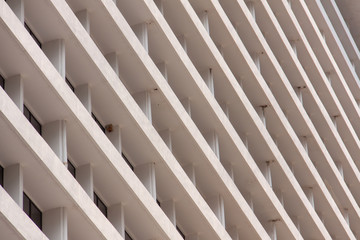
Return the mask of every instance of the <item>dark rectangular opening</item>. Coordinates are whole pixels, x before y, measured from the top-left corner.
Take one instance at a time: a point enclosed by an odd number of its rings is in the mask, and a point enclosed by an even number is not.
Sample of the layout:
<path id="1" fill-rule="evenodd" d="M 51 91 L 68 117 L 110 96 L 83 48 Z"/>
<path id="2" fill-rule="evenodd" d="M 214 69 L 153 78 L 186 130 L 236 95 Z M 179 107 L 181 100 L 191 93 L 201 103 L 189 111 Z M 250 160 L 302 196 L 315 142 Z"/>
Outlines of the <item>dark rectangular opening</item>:
<path id="1" fill-rule="evenodd" d="M 133 166 L 123 152 L 122 151 L 122 156 L 123 158 L 131 169 L 133 171 L 134 171 L 134 167 Z"/>
<path id="2" fill-rule="evenodd" d="M 105 133 L 105 128 L 98 119 L 93 112 L 91 113 L 92 117 L 103 132 Z"/>
<path id="3" fill-rule="evenodd" d="M 0 164 L 0 185 L 3 186 L 5 185 L 3 185 L 4 181 L 4 170 L 2 166 Z"/>
<path id="4" fill-rule="evenodd" d="M 74 93 L 75 89 L 74 87 L 68 79 L 69 78 L 65 77 L 65 80 L 67 84 Z"/>
<path id="5" fill-rule="evenodd" d="M 24 24 L 25 28 L 29 33 L 39 47 L 42 48 L 42 44 L 34 33 L 31 29 L 26 22 Z"/>
<path id="6" fill-rule="evenodd" d="M 125 240 L 133 240 L 133 239 L 125 229 Z"/>
<path id="7" fill-rule="evenodd" d="M 41 135 L 42 131 L 42 127 L 38 120 L 37 120 L 27 107 L 24 104 L 23 109 L 24 107 L 23 111 L 24 111 L 23 113 L 24 115 L 29 121 L 38 133 Z"/>
<path id="8" fill-rule="evenodd" d="M 98 196 L 94 191 L 94 201 L 96 205 L 99 209 L 104 215 L 106 218 L 107 216 L 107 207 L 104 203 Z"/>
<path id="9" fill-rule="evenodd" d="M 1 74 L 0 77 L 0 85 L 4 90 L 5 88 L 5 80 L 2 76 Z"/>
<path id="10" fill-rule="evenodd" d="M 184 239 L 185 239 L 185 235 L 184 234 L 176 224 L 176 228 L 179 233 L 182 237 Z"/>
<path id="11" fill-rule="evenodd" d="M 23 195 L 23 210 L 37 226 L 41 229 L 42 229 L 42 213 L 40 210 L 24 192 Z"/>
<path id="12" fill-rule="evenodd" d="M 68 171 L 72 174 L 75 179 L 76 177 L 76 169 L 74 165 L 68 160 L 70 159 L 67 160 L 68 164 Z"/>

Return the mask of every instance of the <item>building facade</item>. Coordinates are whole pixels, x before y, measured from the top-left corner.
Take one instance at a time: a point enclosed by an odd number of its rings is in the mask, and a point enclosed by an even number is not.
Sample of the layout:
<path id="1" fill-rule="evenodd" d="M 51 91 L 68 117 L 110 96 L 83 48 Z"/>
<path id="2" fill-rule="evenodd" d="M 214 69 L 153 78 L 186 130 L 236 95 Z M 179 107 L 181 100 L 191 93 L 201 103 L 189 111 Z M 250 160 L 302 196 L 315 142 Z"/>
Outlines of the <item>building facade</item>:
<path id="1" fill-rule="evenodd" d="M 354 0 L 145 0 L 0 0 L 0 186 L 0 239 L 49 239 L 53 240 L 98 239 L 180 239 L 193 240 L 234 239 L 360 239 L 360 233 L 360 86 L 360 33 L 359 22 L 360 2 Z"/>

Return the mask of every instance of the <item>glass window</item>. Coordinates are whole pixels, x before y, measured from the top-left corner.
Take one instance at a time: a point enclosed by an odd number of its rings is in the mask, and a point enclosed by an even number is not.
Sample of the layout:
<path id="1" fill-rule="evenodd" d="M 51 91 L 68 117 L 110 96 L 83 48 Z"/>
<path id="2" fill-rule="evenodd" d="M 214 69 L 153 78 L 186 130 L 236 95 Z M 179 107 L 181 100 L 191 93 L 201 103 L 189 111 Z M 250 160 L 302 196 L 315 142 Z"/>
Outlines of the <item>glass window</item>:
<path id="1" fill-rule="evenodd" d="M 107 216 L 107 208 L 105 204 L 103 202 L 94 191 L 94 201 L 96 205 L 99 209 L 104 215 L 106 218 Z"/>
<path id="2" fill-rule="evenodd" d="M 74 89 L 75 91 L 74 87 L 68 79 L 69 78 L 65 77 L 65 80 L 67 84 L 74 93 Z"/>
<path id="3" fill-rule="evenodd" d="M 41 125 L 38 121 L 25 105 L 24 106 L 23 113 L 24 115 L 29 121 L 38 133 L 41 135 L 42 129 Z"/>
<path id="4" fill-rule="evenodd" d="M 0 85 L 4 90 L 5 88 L 5 80 L 0 74 Z"/>
<path id="5" fill-rule="evenodd" d="M 0 185 L 3 186 L 4 176 L 4 170 L 2 166 L 0 166 Z"/>
<path id="6" fill-rule="evenodd" d="M 68 160 L 70 159 L 66 160 L 68 161 L 68 168 L 69 172 L 73 175 L 74 179 L 76 176 L 76 169 L 74 165 Z"/>
<path id="7" fill-rule="evenodd" d="M 134 240 L 132 238 L 126 230 L 125 231 L 125 240 Z"/>
<path id="8" fill-rule="evenodd" d="M 185 239 L 185 235 L 184 234 L 177 225 L 176 228 L 179 233 L 182 237 L 184 239 Z"/>
<path id="9" fill-rule="evenodd" d="M 24 24 L 25 28 L 29 33 L 39 47 L 41 48 L 42 46 L 41 42 L 39 40 L 34 33 L 30 28 L 26 22 Z"/>
<path id="10" fill-rule="evenodd" d="M 42 229 L 42 213 L 40 210 L 31 200 L 24 192 L 23 195 L 23 210 L 37 226 L 41 229 Z"/>
<path id="11" fill-rule="evenodd" d="M 134 171 L 134 167 L 133 166 L 123 152 L 122 151 L 122 156 L 123 158 L 131 169 L 133 171 Z"/>
<path id="12" fill-rule="evenodd" d="M 100 122 L 97 118 L 94 113 L 91 113 L 92 117 L 103 132 L 105 133 L 105 128 Z"/>

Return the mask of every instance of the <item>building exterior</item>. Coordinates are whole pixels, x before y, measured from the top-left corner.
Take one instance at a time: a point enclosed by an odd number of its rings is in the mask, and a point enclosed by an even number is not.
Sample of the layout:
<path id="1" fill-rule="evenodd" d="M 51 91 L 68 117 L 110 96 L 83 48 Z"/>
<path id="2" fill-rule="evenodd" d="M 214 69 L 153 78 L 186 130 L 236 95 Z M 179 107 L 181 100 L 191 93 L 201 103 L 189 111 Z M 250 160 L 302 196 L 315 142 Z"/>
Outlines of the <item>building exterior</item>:
<path id="1" fill-rule="evenodd" d="M 360 239 L 360 107 L 360 55 L 359 0 L 349 0 L 182 0 L 0 0 L 0 218 L 0 239 L 50 239 L 54 240 L 81 239 L 184 239 L 189 240 L 240 239 Z"/>

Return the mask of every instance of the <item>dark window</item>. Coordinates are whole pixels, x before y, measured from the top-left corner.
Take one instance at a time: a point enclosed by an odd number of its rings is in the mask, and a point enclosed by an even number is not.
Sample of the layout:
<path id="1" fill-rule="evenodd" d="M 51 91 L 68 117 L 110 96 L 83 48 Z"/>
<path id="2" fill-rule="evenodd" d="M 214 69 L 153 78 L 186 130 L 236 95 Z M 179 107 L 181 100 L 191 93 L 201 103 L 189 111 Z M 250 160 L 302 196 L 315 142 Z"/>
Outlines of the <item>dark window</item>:
<path id="1" fill-rule="evenodd" d="M 24 192 L 23 194 L 23 209 L 24 211 L 37 226 L 41 229 L 42 229 L 42 213 L 39 209 Z"/>
<path id="2" fill-rule="evenodd" d="M 159 200 L 157 198 L 156 201 L 159 207 L 160 206 L 161 208 L 161 204 Z"/>
<path id="3" fill-rule="evenodd" d="M 30 28 L 26 22 L 25 23 L 24 25 L 26 29 L 34 40 L 39 47 L 41 48 L 42 46 L 41 42 L 39 40 Z"/>
<path id="4" fill-rule="evenodd" d="M 74 89 L 75 91 L 74 87 L 68 79 L 69 78 L 65 77 L 65 80 L 67 84 L 74 93 Z"/>
<path id="5" fill-rule="evenodd" d="M 25 105 L 24 106 L 24 110 L 23 110 L 24 112 L 23 113 L 24 115 L 29 121 L 38 133 L 41 135 L 42 128 L 40 123 L 38 121 Z"/>
<path id="6" fill-rule="evenodd" d="M 104 215 L 106 218 L 107 216 L 107 208 L 105 204 L 103 202 L 94 191 L 94 201 L 96 205 L 99 209 Z"/>
<path id="7" fill-rule="evenodd" d="M 2 166 L 0 166 L 0 185 L 3 186 L 4 178 L 4 170 Z"/>
<path id="8" fill-rule="evenodd" d="M 185 239 L 185 235 L 184 234 L 177 225 L 176 228 L 179 233 L 182 237 L 184 239 Z"/>
<path id="9" fill-rule="evenodd" d="M 74 165 L 68 160 L 67 159 L 68 164 L 68 168 L 69 172 L 73 175 L 74 179 L 76 176 L 76 169 Z"/>
<path id="10" fill-rule="evenodd" d="M 122 156 L 123 158 L 131 169 L 133 171 L 134 171 L 134 167 L 133 166 L 123 152 L 122 151 Z"/>
<path id="11" fill-rule="evenodd" d="M 5 80 L 0 74 L 0 85 L 4 90 L 5 88 Z"/>
<path id="12" fill-rule="evenodd" d="M 133 239 L 125 229 L 125 240 L 133 240 Z"/>
<path id="13" fill-rule="evenodd" d="M 92 117 L 98 125 L 103 132 L 105 133 L 105 128 L 100 122 L 97 118 L 94 113 L 91 113 Z"/>

